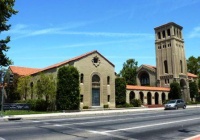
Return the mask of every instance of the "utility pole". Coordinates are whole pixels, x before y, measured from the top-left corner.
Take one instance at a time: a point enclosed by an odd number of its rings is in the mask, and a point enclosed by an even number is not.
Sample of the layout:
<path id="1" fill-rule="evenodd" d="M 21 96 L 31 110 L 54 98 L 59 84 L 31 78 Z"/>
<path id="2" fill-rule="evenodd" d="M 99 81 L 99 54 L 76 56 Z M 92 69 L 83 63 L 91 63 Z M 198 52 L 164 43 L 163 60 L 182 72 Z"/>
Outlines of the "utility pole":
<path id="1" fill-rule="evenodd" d="M 1 66 L 0 74 L 0 78 L 1 92 L 1 114 L 0 114 L 2 118 L 3 116 L 3 111 L 4 101 L 4 97 L 6 94 L 5 88 L 6 84 L 4 80 L 5 76 L 5 69 L 1 68 L 3 67 Z"/>
<path id="2" fill-rule="evenodd" d="M 0 76 L 1 80 L 0 78 L 2 88 L 1 91 L 2 95 L 0 96 L 2 97 L 1 100 L 1 117 L 3 117 L 3 109 L 4 95 L 4 73 L 2 67 L 1 68 L 0 74 L 2 74 Z"/>

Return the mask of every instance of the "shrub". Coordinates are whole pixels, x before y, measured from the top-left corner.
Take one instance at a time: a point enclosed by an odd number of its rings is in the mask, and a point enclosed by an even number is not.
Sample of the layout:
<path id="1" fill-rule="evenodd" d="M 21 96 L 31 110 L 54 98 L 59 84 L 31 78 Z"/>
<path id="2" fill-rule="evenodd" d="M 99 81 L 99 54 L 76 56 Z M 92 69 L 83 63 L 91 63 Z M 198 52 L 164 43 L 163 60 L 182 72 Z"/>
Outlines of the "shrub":
<path id="1" fill-rule="evenodd" d="M 43 99 L 30 99 L 28 100 L 20 100 L 16 102 L 19 103 L 25 103 L 30 104 L 30 106 L 31 110 L 36 111 L 47 111 L 47 107 L 49 106 L 49 102 L 48 102 Z"/>
<path id="2" fill-rule="evenodd" d="M 57 109 L 60 110 L 77 110 L 79 109 L 80 101 L 79 96 L 80 98 L 79 81 L 79 73 L 77 69 L 75 67 L 71 66 L 64 66 L 58 70 L 57 81 L 57 92 L 56 101 Z"/>
<path id="3" fill-rule="evenodd" d="M 109 105 L 104 105 L 104 108 L 109 108 Z"/>
<path id="4" fill-rule="evenodd" d="M 128 103 L 126 103 L 122 106 L 125 107 L 133 107 L 133 105 Z"/>
<path id="5" fill-rule="evenodd" d="M 140 99 L 133 99 L 132 98 L 131 103 L 134 107 L 141 107 L 142 103 Z"/>
<path id="6" fill-rule="evenodd" d="M 83 106 L 83 109 L 89 109 L 89 107 L 87 106 Z"/>
<path id="7" fill-rule="evenodd" d="M 163 104 L 165 104 L 170 100 L 165 100 L 164 99 Z"/>
<path id="8" fill-rule="evenodd" d="M 43 99 L 38 99 L 37 101 L 36 99 L 35 110 L 38 111 L 47 111 L 47 109 L 48 105 L 50 104 Z"/>
<path id="9" fill-rule="evenodd" d="M 116 108 L 120 108 L 133 107 L 133 105 L 128 103 L 127 103 L 120 105 L 116 105 Z"/>
<path id="10" fill-rule="evenodd" d="M 123 105 L 122 106 L 125 104 L 126 104 L 126 82 L 124 78 L 116 78 L 115 81 L 115 101 L 117 106 Z"/>

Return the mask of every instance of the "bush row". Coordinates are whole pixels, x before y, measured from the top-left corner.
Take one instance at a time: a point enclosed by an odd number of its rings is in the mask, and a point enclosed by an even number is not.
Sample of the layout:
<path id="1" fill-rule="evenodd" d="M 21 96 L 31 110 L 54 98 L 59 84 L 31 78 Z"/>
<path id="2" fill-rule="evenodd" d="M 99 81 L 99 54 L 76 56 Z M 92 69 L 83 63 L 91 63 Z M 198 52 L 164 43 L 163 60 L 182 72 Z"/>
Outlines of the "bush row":
<path id="1" fill-rule="evenodd" d="M 131 107 L 141 107 L 142 103 L 140 99 L 132 99 L 130 102 L 130 104 L 128 103 L 123 104 L 115 106 L 118 108 Z"/>
<path id="2" fill-rule="evenodd" d="M 28 100 L 20 100 L 16 102 L 19 103 L 23 103 L 30 104 L 30 106 L 31 110 L 36 111 L 50 111 L 51 110 L 52 111 L 54 107 L 52 109 L 53 103 L 45 101 L 44 99 L 30 99 Z"/>

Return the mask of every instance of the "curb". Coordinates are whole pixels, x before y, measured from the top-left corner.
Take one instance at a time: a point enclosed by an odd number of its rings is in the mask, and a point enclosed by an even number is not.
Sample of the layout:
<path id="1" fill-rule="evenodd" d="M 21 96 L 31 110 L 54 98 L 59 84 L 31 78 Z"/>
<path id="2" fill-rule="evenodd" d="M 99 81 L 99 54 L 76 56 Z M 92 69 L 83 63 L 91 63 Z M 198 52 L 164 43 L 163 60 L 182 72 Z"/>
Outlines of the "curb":
<path id="1" fill-rule="evenodd" d="M 151 111 L 157 111 L 164 110 L 164 107 L 158 107 L 156 108 L 135 108 L 123 109 L 103 110 L 87 111 L 73 112 L 68 112 L 56 113 L 40 114 L 36 114 L 20 115 L 16 115 L 8 116 L 0 117 L 0 121 L 4 121 L 6 120 L 8 121 L 13 120 L 30 119 L 37 119 L 48 118 L 65 117 L 79 116 L 96 115 L 114 114 L 118 114 L 130 112 L 134 112 Z M 199 108 L 200 106 L 187 106 L 187 108 Z"/>

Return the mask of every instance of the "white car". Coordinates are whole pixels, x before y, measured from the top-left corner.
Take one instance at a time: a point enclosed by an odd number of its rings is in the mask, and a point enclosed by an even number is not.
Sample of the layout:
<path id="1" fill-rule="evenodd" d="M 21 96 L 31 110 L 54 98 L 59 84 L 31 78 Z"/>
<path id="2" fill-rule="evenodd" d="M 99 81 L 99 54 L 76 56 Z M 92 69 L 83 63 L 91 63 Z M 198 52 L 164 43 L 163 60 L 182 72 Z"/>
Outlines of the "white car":
<path id="1" fill-rule="evenodd" d="M 176 99 L 168 101 L 165 105 L 164 104 L 165 110 L 170 109 L 176 109 L 181 108 L 186 109 L 186 103 L 181 99 Z"/>

